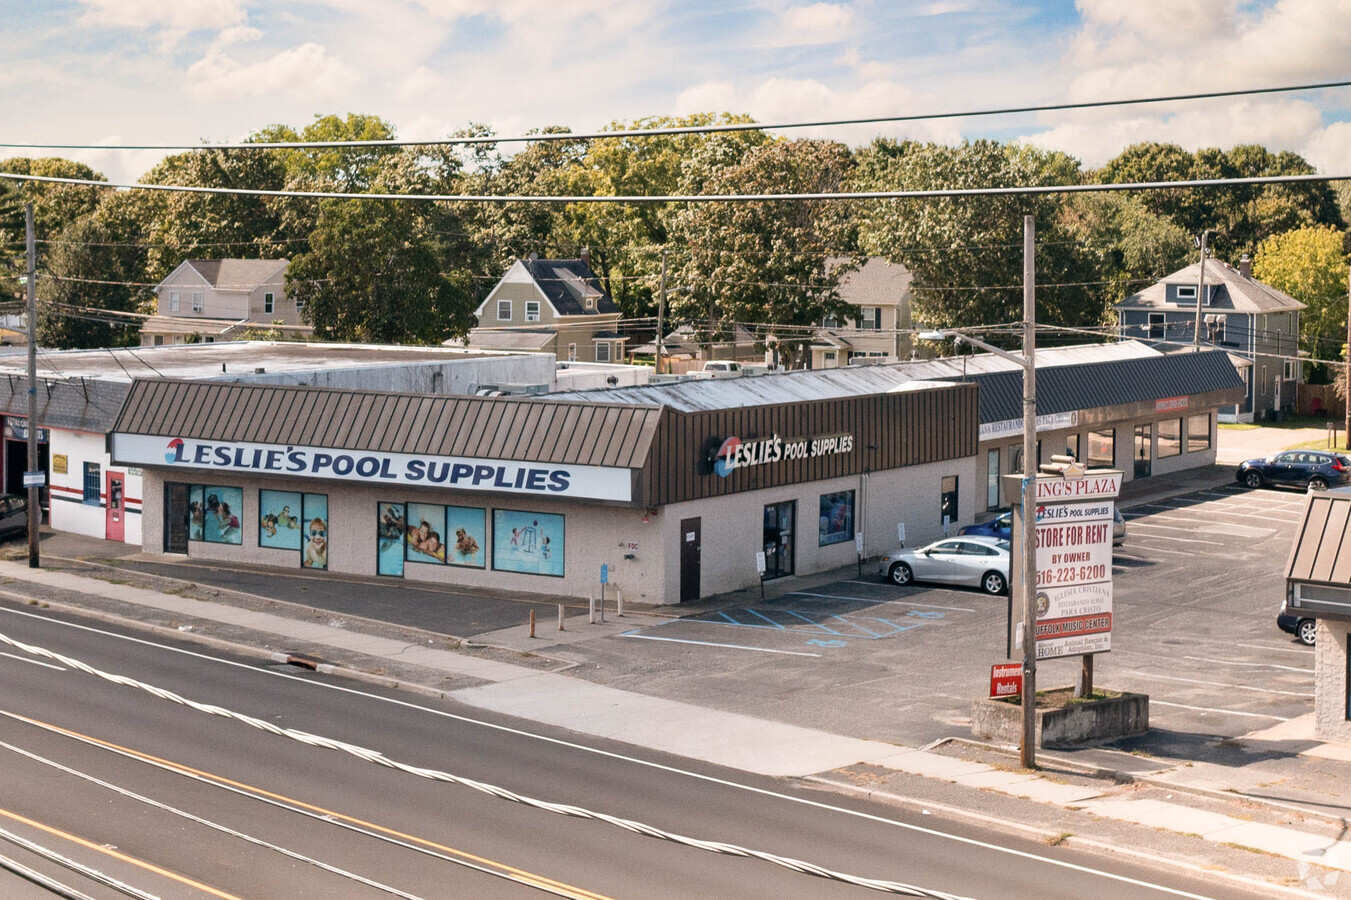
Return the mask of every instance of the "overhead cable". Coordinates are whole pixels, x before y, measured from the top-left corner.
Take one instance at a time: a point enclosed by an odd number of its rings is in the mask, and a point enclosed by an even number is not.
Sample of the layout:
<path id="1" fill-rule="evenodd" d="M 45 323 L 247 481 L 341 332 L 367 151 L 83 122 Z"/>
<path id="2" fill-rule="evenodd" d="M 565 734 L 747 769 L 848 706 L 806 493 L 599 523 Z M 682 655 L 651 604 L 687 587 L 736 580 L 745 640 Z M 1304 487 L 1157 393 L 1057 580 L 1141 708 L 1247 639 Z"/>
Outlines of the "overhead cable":
<path id="1" fill-rule="evenodd" d="M 590 132 L 544 132 L 514 136 L 489 136 L 479 135 L 417 140 L 399 139 L 377 139 L 342 141 L 290 141 L 228 142 L 200 144 L 88 144 L 0 142 L 0 147 L 22 149 L 91 150 L 168 150 L 390 148 L 413 146 L 441 146 L 549 142 L 717 133 L 759 130 L 778 130 L 882 124 L 1101 108 L 1318 90 L 1351 86 L 1351 80 L 1310 84 L 1107 100 L 942 112 L 783 123 L 739 123 L 642 129 L 619 129 Z"/>

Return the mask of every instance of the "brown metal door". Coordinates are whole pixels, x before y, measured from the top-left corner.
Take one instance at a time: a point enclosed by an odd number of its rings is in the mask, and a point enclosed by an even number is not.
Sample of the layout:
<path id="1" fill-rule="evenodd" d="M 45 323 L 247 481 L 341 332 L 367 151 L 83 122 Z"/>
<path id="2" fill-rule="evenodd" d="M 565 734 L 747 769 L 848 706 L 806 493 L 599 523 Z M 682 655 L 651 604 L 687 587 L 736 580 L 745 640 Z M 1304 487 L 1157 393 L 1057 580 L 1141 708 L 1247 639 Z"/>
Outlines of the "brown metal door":
<path id="1" fill-rule="evenodd" d="M 680 536 L 681 543 L 680 556 L 680 602 L 691 602 L 700 599 L 701 577 L 701 518 L 681 519 Z"/>

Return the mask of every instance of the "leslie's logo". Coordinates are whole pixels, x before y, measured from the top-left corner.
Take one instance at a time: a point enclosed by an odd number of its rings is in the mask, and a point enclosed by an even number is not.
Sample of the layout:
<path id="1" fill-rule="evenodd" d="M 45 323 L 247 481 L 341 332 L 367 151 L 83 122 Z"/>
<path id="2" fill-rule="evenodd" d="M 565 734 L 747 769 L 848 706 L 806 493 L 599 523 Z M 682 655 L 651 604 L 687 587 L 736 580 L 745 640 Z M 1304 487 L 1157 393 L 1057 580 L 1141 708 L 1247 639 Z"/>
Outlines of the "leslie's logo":
<path id="1" fill-rule="evenodd" d="M 721 477 L 727 477 L 735 466 L 734 462 L 738 448 L 742 445 L 739 437 L 734 436 L 726 439 L 715 453 L 714 471 Z"/>
<path id="2" fill-rule="evenodd" d="M 165 455 L 166 462 L 171 463 L 182 462 L 184 459 L 183 455 L 184 443 L 182 439 L 174 438 L 168 444 L 169 451 Z"/>

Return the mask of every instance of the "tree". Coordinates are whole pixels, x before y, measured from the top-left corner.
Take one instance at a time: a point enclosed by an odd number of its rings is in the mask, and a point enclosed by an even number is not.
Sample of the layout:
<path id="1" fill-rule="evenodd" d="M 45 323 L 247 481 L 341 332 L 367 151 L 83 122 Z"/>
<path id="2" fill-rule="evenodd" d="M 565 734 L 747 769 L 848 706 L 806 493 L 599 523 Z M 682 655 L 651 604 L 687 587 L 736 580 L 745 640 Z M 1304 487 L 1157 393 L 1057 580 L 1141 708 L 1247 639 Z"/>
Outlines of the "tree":
<path id="1" fill-rule="evenodd" d="M 1138 195 L 1119 193 L 1084 193 L 1068 197 L 1062 210 L 1062 221 L 1066 230 L 1080 241 L 1082 252 L 1097 259 L 1103 285 L 1101 291 L 1110 303 L 1114 303 L 1190 263 L 1195 255 L 1192 239 L 1183 229 L 1167 217 L 1149 211 Z"/>
<path id="2" fill-rule="evenodd" d="M 38 240 L 43 241 L 53 238 L 69 224 L 96 209 L 106 189 L 92 186 L 44 182 L 26 181 L 17 183 L 21 201 L 34 203 L 35 232 Z M 70 178 L 84 180 L 105 181 L 105 177 L 84 164 L 58 157 L 36 158 L 17 157 L 0 161 L 0 171 L 25 175 Z"/>
<path id="3" fill-rule="evenodd" d="M 1344 344 L 1346 336 L 1348 258 L 1344 250 L 1344 235 L 1338 229 L 1328 226 L 1313 226 L 1292 230 L 1267 238 L 1259 247 L 1253 262 L 1253 277 L 1286 293 L 1308 306 L 1301 314 L 1301 344 L 1314 359 L 1331 359 Z"/>
<path id="4" fill-rule="evenodd" d="M 1095 282 L 1101 280 L 1101 252 L 1081 247 L 1068 225 L 1061 198 L 1053 195 L 999 195 L 891 200 L 862 205 L 856 213 L 859 245 L 865 252 L 905 265 L 913 275 L 915 321 L 942 327 L 977 327 L 1022 320 L 1022 239 L 1024 214 L 1033 215 L 1037 224 L 1038 320 L 1043 323 L 1090 327 L 1104 323 L 1107 302 Z M 1077 161 L 1062 153 L 1027 146 L 984 140 L 951 146 L 882 140 L 859 152 L 853 187 L 860 190 L 922 190 L 952 188 L 1074 184 L 1082 178 Z"/>
<path id="5" fill-rule="evenodd" d="M 471 292 L 467 276 L 444 277 L 435 243 L 428 238 L 423 220 L 408 203 L 371 200 L 325 200 L 320 203 L 319 219 L 311 238 L 309 251 L 294 257 L 287 271 L 287 294 L 304 305 L 305 314 L 321 339 L 383 343 L 436 343 L 467 332 Z"/>
<path id="6" fill-rule="evenodd" d="M 777 328 L 778 349 L 785 364 L 792 365 L 806 342 L 806 331 L 830 314 L 847 315 L 851 307 L 838 297 L 838 280 L 852 265 L 831 263 L 853 241 L 847 212 L 836 202 L 791 200 L 690 204 L 676 211 L 670 224 L 674 282 L 689 289 L 672 300 L 673 315 L 709 316 L 711 339 L 716 323 L 764 324 L 766 333 Z M 717 159 L 730 145 L 712 140 L 691 161 L 685 172 L 685 183 L 697 182 L 701 193 L 813 193 L 841 191 L 853 164 L 848 148 L 836 142 L 813 140 L 777 140 L 748 150 L 728 166 L 707 165 L 710 156 Z"/>

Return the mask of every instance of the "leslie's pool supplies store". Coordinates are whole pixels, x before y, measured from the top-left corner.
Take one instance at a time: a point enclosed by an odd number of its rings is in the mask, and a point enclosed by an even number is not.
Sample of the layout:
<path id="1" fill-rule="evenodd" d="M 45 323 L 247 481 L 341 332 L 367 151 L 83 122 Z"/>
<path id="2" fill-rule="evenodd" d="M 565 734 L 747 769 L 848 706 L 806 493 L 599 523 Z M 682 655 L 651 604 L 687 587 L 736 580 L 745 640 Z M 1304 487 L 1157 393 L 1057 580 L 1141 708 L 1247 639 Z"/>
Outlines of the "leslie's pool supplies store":
<path id="1" fill-rule="evenodd" d="M 109 439 L 112 460 L 144 471 L 144 548 L 150 552 L 568 596 L 584 596 L 595 589 L 604 563 L 611 586 L 644 603 L 674 603 L 757 583 L 761 564 L 769 578 L 831 569 L 854 562 L 859 534 L 867 556 L 889 549 L 902 522 L 911 545 L 941 535 L 944 524 L 972 519 L 976 492 L 959 483 L 959 473 L 971 471 L 978 444 L 977 388 L 970 384 L 919 384 L 888 393 L 688 412 L 653 405 L 497 397 L 450 397 L 303 387 L 150 380 L 135 382 Z"/>

